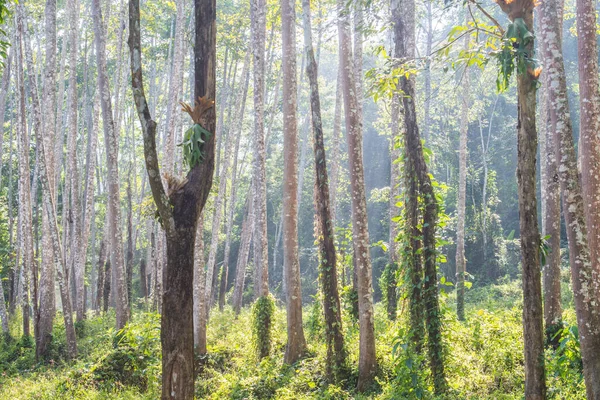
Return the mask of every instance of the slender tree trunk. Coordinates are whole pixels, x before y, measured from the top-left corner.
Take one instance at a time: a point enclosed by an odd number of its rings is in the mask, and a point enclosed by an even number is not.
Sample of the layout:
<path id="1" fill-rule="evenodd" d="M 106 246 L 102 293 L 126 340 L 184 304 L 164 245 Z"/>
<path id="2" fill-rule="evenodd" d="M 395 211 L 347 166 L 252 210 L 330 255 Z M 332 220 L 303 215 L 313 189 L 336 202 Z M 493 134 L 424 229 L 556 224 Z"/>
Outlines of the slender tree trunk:
<path id="1" fill-rule="evenodd" d="M 536 177 L 537 132 L 536 127 L 536 82 L 528 71 L 517 75 L 518 110 L 517 141 L 518 155 L 517 168 L 520 226 L 521 260 L 523 272 L 523 284 L 524 300 L 523 315 L 525 362 L 525 397 L 532 400 L 545 399 L 546 393 L 544 358 L 544 340 L 540 261 L 540 239 L 537 216 Z M 533 0 L 515 3 L 499 0 L 498 4 L 511 20 L 522 17 L 529 31 L 533 32 Z M 533 58 L 533 39 L 524 50 Z"/>
<path id="2" fill-rule="evenodd" d="M 21 253 L 23 256 L 23 266 L 25 281 L 23 288 L 23 311 L 23 336 L 30 336 L 30 331 L 29 298 L 28 293 L 29 287 L 29 274 L 34 271 L 33 264 L 35 261 L 33 251 L 32 218 L 29 155 L 29 137 L 26 122 L 26 111 L 23 56 L 22 43 L 23 32 L 22 19 L 18 18 L 18 36 L 19 40 L 17 46 L 18 54 L 17 85 L 19 93 L 18 149 L 19 181 L 19 209 L 20 223 L 19 227 L 21 232 L 20 243 Z M 8 321 L 4 304 L 4 297 L 2 292 L 2 296 L 0 300 L 2 304 L 2 323 L 4 332 L 8 332 Z"/>
<path id="3" fill-rule="evenodd" d="M 219 299 L 219 307 L 221 311 L 225 303 L 225 295 L 228 283 L 228 276 L 230 256 L 233 222 L 237 197 L 237 180 L 238 176 L 237 171 L 239 147 L 242 134 L 242 125 L 246 103 L 249 81 L 250 72 L 249 59 L 250 52 L 248 52 L 244 63 L 244 68 L 242 75 L 244 82 L 240 100 L 238 106 L 238 113 L 234 124 L 231 129 L 231 133 L 235 135 L 235 147 L 233 153 L 233 160 L 231 184 L 231 196 L 227 219 L 226 240 L 224 252 L 223 269 L 223 274 L 221 279 L 221 283 Z"/>
<path id="4" fill-rule="evenodd" d="M 172 174 L 174 170 L 174 158 L 176 139 L 175 135 L 176 131 L 177 118 L 180 114 L 179 110 L 180 108 L 177 99 L 180 98 L 183 78 L 183 60 L 184 30 L 185 16 L 184 7 L 185 3 L 182 1 L 176 1 L 176 15 L 173 62 L 171 80 L 169 86 L 169 96 L 166 126 L 166 144 L 164 161 L 163 165 L 166 173 Z"/>
<path id="5" fill-rule="evenodd" d="M 551 125 L 549 130 L 553 132 L 554 151 L 559 160 L 558 169 L 558 177 L 560 181 L 563 203 L 563 211 L 567 228 L 572 280 L 580 339 L 587 398 L 596 400 L 600 398 L 600 336 L 600 307 L 594 294 L 593 267 L 586 226 L 584 199 L 577 171 L 577 164 L 568 102 L 566 78 L 560 36 L 562 20 L 559 16 L 557 0 L 549 0 L 540 7 L 541 29 L 540 35 L 543 45 L 546 81 L 554 83 L 547 87 L 548 108 L 551 116 Z"/>
<path id="6" fill-rule="evenodd" d="M 254 186 L 254 230 L 255 267 L 258 272 L 258 279 L 255 285 L 257 297 L 261 297 L 269 295 L 268 278 L 268 251 L 267 218 L 266 171 L 266 150 L 264 124 L 265 72 L 266 22 L 267 5 L 265 0 L 253 0 L 251 4 L 253 65 L 254 97 L 254 157 L 253 162 Z"/>
<path id="7" fill-rule="evenodd" d="M 232 298 L 232 305 L 236 316 L 239 314 L 242 304 L 244 283 L 249 253 L 250 243 L 253 234 L 254 216 L 254 209 L 252 199 L 252 188 L 250 188 L 247 197 L 246 204 L 244 213 L 245 217 L 242 224 L 240 243 L 236 268 L 236 275 L 234 285 L 234 290 Z"/>
<path id="8" fill-rule="evenodd" d="M 468 67 L 465 67 L 463 78 L 461 101 L 462 102 L 459 147 L 459 178 L 457 211 L 456 258 L 455 256 L 456 272 L 456 291 L 457 301 L 456 306 L 458 319 L 463 322 L 465 318 L 464 307 L 465 285 L 466 259 L 465 261 L 465 222 L 466 200 L 467 157 L 467 146 L 469 122 L 470 80 Z M 466 34 L 465 39 L 465 49 L 468 49 L 470 36 Z"/>
<path id="9" fill-rule="evenodd" d="M 102 115 L 104 128 L 108 175 L 108 207 L 111 211 L 110 227 L 109 234 L 110 240 L 111 264 L 115 271 L 116 282 L 115 293 L 116 315 L 116 325 L 117 329 L 123 328 L 129 319 L 129 309 L 127 296 L 122 234 L 120 200 L 120 186 L 118 162 L 118 141 L 119 133 L 115 129 L 106 64 L 106 42 L 101 9 L 99 0 L 92 0 L 92 7 L 96 47 L 96 54 L 98 69 L 98 85 L 101 101 Z"/>
<path id="10" fill-rule="evenodd" d="M 329 188 L 323 132 L 321 119 L 320 100 L 318 84 L 318 72 L 312 42 L 310 7 L 310 0 L 302 0 L 304 32 L 305 47 L 307 55 L 307 73 L 310 84 L 310 101 L 314 136 L 313 140 L 315 161 L 315 203 L 319 246 L 321 254 L 320 261 L 320 273 L 325 321 L 327 326 L 325 330 L 327 346 L 327 375 L 333 377 L 333 381 L 339 381 L 345 378 L 346 368 L 346 355 L 342 330 L 341 311 L 337 280 L 337 261 L 334 240 L 334 228 L 331 217 Z"/>
<path id="11" fill-rule="evenodd" d="M 399 249 L 396 241 L 399 233 L 399 224 L 393 220 L 402 214 L 401 208 L 397 206 L 401 195 L 401 181 L 402 173 L 398 161 L 401 155 L 400 146 L 403 130 L 401 131 L 403 124 L 400 114 L 400 105 L 401 99 L 398 93 L 394 93 L 391 102 L 391 133 L 390 154 L 391 158 L 390 169 L 390 187 L 389 244 L 388 248 L 389 254 L 389 266 L 388 279 L 386 291 L 386 301 L 388 317 L 392 321 L 396 319 L 398 298 L 397 293 L 397 278 L 399 259 Z"/>
<path id="12" fill-rule="evenodd" d="M 560 206 L 560 189 L 556 146 L 554 140 L 554 127 L 551 120 L 551 116 L 554 111 L 549 108 L 550 82 L 548 68 L 542 74 L 543 83 L 541 96 L 542 102 L 540 109 L 540 151 L 541 163 L 540 167 L 542 224 L 542 237 L 549 237 L 548 241 L 550 250 L 543 267 L 544 315 L 546 338 L 547 343 L 558 343 L 558 339 L 554 339 L 559 328 L 562 318 L 560 277 L 561 273 L 560 234 L 561 223 Z M 556 8 L 554 4 L 539 12 L 538 24 L 541 34 L 542 48 L 546 50 L 549 32 L 562 31 L 562 19 L 558 30 Z M 547 51 L 543 51 L 544 64 L 548 66 L 552 65 L 552 56 L 546 57 Z M 549 12 L 550 7 L 554 16 L 546 18 L 546 24 L 542 25 L 542 16 Z M 557 44 L 559 50 L 561 41 L 557 38 Z M 557 0 L 547 0 L 553 2 Z"/>
<path id="13" fill-rule="evenodd" d="M 194 286 L 193 290 L 194 302 L 193 308 L 194 338 L 196 353 L 203 354 L 207 354 L 206 333 L 207 324 L 206 321 L 206 298 L 205 294 L 206 282 L 206 270 L 204 250 L 204 240 L 203 236 L 204 226 L 204 219 L 203 214 L 200 215 L 196 235 L 194 255 Z"/>
<path id="14" fill-rule="evenodd" d="M 360 337 L 359 350 L 359 367 L 358 390 L 363 391 L 367 389 L 373 381 L 377 367 L 375 348 L 374 321 L 372 294 L 372 270 L 370 256 L 370 246 L 367 222 L 364 174 L 362 155 L 362 122 L 360 117 L 354 66 L 351 46 L 349 22 L 344 0 L 337 0 L 339 47 L 346 127 L 352 203 L 352 222 L 355 264 L 357 268 L 357 275 Z"/>
<path id="15" fill-rule="evenodd" d="M 297 104 L 296 59 L 296 40 L 295 33 L 296 17 L 294 0 L 281 0 L 283 63 L 283 98 L 287 100 L 283 104 L 284 138 L 284 162 L 283 207 L 286 213 L 283 224 L 284 264 L 287 291 L 286 297 L 287 319 L 287 342 L 284 360 L 286 364 L 293 364 L 302 357 L 306 350 L 306 343 L 302 323 L 302 302 L 298 248 L 298 200 L 297 196 L 298 186 L 298 168 L 297 157 L 298 149 L 296 108 Z M 255 244 L 260 245 L 260 241 L 255 239 Z"/>

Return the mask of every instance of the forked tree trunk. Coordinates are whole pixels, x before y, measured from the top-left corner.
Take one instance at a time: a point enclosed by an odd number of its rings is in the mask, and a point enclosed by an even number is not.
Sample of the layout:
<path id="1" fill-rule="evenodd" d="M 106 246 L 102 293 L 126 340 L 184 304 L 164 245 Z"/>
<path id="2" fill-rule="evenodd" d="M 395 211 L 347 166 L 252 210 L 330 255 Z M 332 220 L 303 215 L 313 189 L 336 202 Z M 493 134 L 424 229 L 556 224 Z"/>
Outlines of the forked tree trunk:
<path id="1" fill-rule="evenodd" d="M 164 276 L 163 312 L 161 318 L 162 374 L 162 399 L 194 399 L 194 341 L 193 308 L 194 249 L 199 217 L 207 200 L 212 183 L 215 155 L 215 115 L 214 104 L 216 84 L 216 0 L 195 0 L 194 96 L 197 100 L 193 110 L 188 108 L 194 123 L 202 126 L 211 134 L 205 141 L 203 148 L 204 158 L 190 169 L 185 180 L 170 182 L 167 193 L 161 179 L 156 150 L 156 124 L 152 119 L 144 93 L 141 60 L 140 13 L 139 0 L 130 0 L 129 5 L 130 34 L 129 38 L 133 94 L 144 137 L 144 153 L 149 180 L 154 200 L 159 212 L 166 235 L 167 261 Z"/>
<path id="2" fill-rule="evenodd" d="M 323 294 L 323 304 L 326 327 L 325 331 L 327 347 L 327 375 L 332 377 L 334 382 L 343 380 L 346 375 L 346 355 L 342 330 L 341 311 L 337 280 L 337 260 L 334 239 L 334 227 L 331 219 L 330 200 L 323 130 L 321 116 L 320 98 L 318 84 L 318 69 L 314 53 L 312 42 L 310 7 L 310 0 L 302 0 L 304 29 L 304 37 L 307 62 L 307 73 L 310 85 L 310 104 L 312 116 L 313 141 L 315 162 L 315 207 L 317 223 L 317 234 L 321 256 L 319 269 L 320 273 L 321 287 Z"/>
<path id="3" fill-rule="evenodd" d="M 297 160 L 298 152 L 298 137 L 296 107 L 297 103 L 296 58 L 296 16 L 294 0 L 281 0 L 283 63 L 283 98 L 287 100 L 283 104 L 284 142 L 284 169 L 283 192 L 283 207 L 285 214 L 283 225 L 284 267 L 287 292 L 286 297 L 287 319 L 287 343 L 284 359 L 285 363 L 292 364 L 300 359 L 306 351 L 306 344 L 302 322 L 302 302 L 299 259 L 298 252 L 298 164 Z M 257 239 L 253 243 L 261 243 Z"/>
<path id="4" fill-rule="evenodd" d="M 563 211 L 567 228 L 572 281 L 580 339 L 587 398 L 595 400 L 600 399 L 600 334 L 600 306 L 594 295 L 593 265 L 591 261 L 584 209 L 584 200 L 577 170 L 577 165 L 568 100 L 566 78 L 559 32 L 562 26 L 562 20 L 559 15 L 557 0 L 549 0 L 540 6 L 541 30 L 540 34 L 543 45 L 546 81 L 554 83 L 547 87 L 548 108 L 551 116 L 551 124 L 550 129 L 553 133 L 554 151 L 559 160 L 558 171 L 563 201 Z"/>

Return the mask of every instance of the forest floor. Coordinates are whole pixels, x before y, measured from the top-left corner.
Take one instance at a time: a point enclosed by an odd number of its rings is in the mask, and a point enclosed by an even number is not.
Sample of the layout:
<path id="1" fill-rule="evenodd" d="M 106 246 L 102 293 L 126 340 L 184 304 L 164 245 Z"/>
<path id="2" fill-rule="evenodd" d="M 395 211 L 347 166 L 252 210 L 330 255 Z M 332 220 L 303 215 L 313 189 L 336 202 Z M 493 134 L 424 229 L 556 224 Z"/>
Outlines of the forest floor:
<path id="1" fill-rule="evenodd" d="M 388 321 L 382 304 L 376 305 L 375 324 L 378 357 L 380 369 L 375 387 L 368 393 L 359 396 L 353 389 L 356 381 L 358 353 L 358 327 L 345 312 L 343 324 L 351 371 L 348 381 L 339 386 L 327 384 L 324 363 L 326 353 L 321 309 L 310 305 L 305 308 L 304 325 L 310 354 L 294 366 L 283 365 L 283 356 L 286 340 L 285 309 L 280 303 L 275 314 L 271 357 L 257 361 L 251 334 L 251 311 L 247 307 L 236 320 L 230 307 L 212 312 L 208 332 L 208 356 L 199 362 L 204 365 L 196 381 L 196 398 L 224 399 L 433 399 L 424 360 L 407 352 L 405 317 L 395 322 Z M 56 320 L 52 356 L 46 363 L 36 363 L 32 340 L 18 339 L 18 320 L 11 327 L 14 339 L 6 338 L 0 342 L 0 399 L 156 399 L 160 397 L 160 317 L 156 314 L 142 311 L 140 306 L 134 313 L 132 321 L 120 336 L 115 334 L 114 327 L 114 314 L 91 318 L 78 327 L 79 359 L 65 362 L 65 338 L 60 316 Z M 448 399 L 522 399 L 524 376 L 520 281 L 468 290 L 467 321 L 461 323 L 455 319 L 453 295 L 442 296 L 446 369 L 449 391 Z M 575 317 L 572 305 L 563 312 L 566 322 L 558 350 L 547 350 L 546 358 L 549 399 L 585 399 L 576 328 L 572 325 Z M 568 286 L 565 281 L 564 302 L 569 305 Z M 400 312 L 407 310 L 401 301 Z"/>

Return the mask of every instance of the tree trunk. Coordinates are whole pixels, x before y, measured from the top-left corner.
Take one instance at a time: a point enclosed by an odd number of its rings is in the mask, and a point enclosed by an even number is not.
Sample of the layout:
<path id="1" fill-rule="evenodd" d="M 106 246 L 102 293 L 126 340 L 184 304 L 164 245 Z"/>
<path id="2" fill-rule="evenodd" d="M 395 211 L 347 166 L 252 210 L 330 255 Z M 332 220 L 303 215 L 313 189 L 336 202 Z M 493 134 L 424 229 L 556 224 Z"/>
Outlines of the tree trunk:
<path id="1" fill-rule="evenodd" d="M 116 329 L 122 329 L 129 320 L 129 311 L 124 264 L 120 201 L 120 186 L 118 162 L 118 144 L 119 133 L 115 129 L 106 64 L 106 37 L 102 22 L 102 14 L 99 0 L 93 0 L 92 4 L 98 71 L 98 86 L 100 94 L 103 124 L 104 128 L 108 175 L 108 201 L 107 208 L 110 208 L 110 228 L 109 232 L 112 267 L 115 271 L 116 284 L 115 291 L 116 319 Z"/>
<path id="2" fill-rule="evenodd" d="M 54 119 L 47 114 L 53 114 L 54 110 L 53 87 L 54 76 L 52 62 L 48 62 L 48 58 L 55 58 L 55 47 L 47 46 L 47 63 L 48 72 L 44 83 L 45 105 L 45 117 L 42 121 L 40 104 L 37 95 L 37 85 L 32 74 L 33 68 L 33 62 L 29 45 L 23 29 L 24 14 L 23 5 L 18 6 L 18 26 L 25 43 L 25 52 L 29 75 L 29 85 L 32 98 L 32 107 L 34 114 L 34 124 L 39 152 L 39 177 L 42 184 L 42 197 L 52 253 L 51 258 L 48 263 L 54 267 L 53 261 L 59 265 L 57 276 L 63 311 L 69 359 L 77 356 L 77 348 L 71 308 L 71 300 L 66 278 L 66 261 L 60 241 L 60 237 L 56 215 L 56 204 L 51 181 L 54 177 L 47 167 L 48 161 L 53 156 L 53 147 L 45 143 L 47 129 L 54 129 L 54 126 L 46 126 L 42 134 L 42 122 Z M 48 314 L 48 310 L 42 310 L 45 298 L 41 295 L 38 319 L 38 335 L 36 343 L 36 354 L 38 358 L 45 357 L 51 337 L 51 330 L 47 329 L 46 322 L 51 328 L 53 320 Z M 50 0 L 46 4 L 47 34 L 51 41 L 56 38 L 56 3 Z M 54 290 L 54 280 L 44 282 L 49 286 L 46 290 Z"/>
<path id="3" fill-rule="evenodd" d="M 584 200 L 577 170 L 577 163 L 568 101 L 566 80 L 560 35 L 562 20 L 559 16 L 557 0 L 551 0 L 543 3 L 540 8 L 541 28 L 540 34 L 543 45 L 546 81 L 554 83 L 547 87 L 548 108 L 550 112 L 551 122 L 550 130 L 553 134 L 555 157 L 559 159 L 558 172 L 561 187 L 564 213 L 567 230 L 572 280 L 586 387 L 587 398 L 597 400 L 600 396 L 600 334 L 597 328 L 600 324 L 600 308 L 594 295 L 593 269 L 586 227 Z"/>
<path id="4" fill-rule="evenodd" d="M 320 273 L 324 313 L 326 325 L 327 361 L 327 375 L 333 377 L 334 382 L 343 380 L 346 375 L 346 355 L 342 331 L 341 310 L 337 280 L 337 263 L 334 239 L 334 228 L 331 218 L 329 187 L 327 171 L 325 149 L 321 116 L 320 98 L 318 84 L 318 72 L 312 42 L 310 7 L 310 0 L 302 0 L 304 29 L 304 37 L 307 60 L 307 73 L 310 84 L 310 104 L 311 108 L 314 138 L 313 138 L 315 162 L 315 203 L 319 246 L 320 250 Z"/>
<path id="5" fill-rule="evenodd" d="M 240 243 L 236 268 L 236 275 L 234 285 L 234 290 L 232 298 L 232 305 L 236 316 L 240 313 L 243 297 L 243 293 L 246 269 L 249 253 L 250 243 L 253 234 L 254 216 L 254 209 L 252 199 L 252 189 L 250 186 L 247 196 L 246 204 L 244 212 L 245 216 L 242 225 Z"/>
<path id="6" fill-rule="evenodd" d="M 23 259 L 23 266 L 25 281 L 23 288 L 23 336 L 29 336 L 30 332 L 29 298 L 28 294 L 29 287 L 29 276 L 34 270 L 33 265 L 35 261 L 33 251 L 32 218 L 29 155 L 30 144 L 26 122 L 26 109 L 25 94 L 23 52 L 21 43 L 23 32 L 22 19 L 18 18 L 18 32 L 19 40 L 17 45 L 18 53 L 17 84 L 19 93 L 18 130 L 18 134 L 19 138 L 18 142 L 19 188 L 19 209 L 21 238 L 20 243 L 21 252 Z M 2 303 L 2 323 L 4 332 L 8 332 L 8 321 L 4 304 L 3 292 L 0 300 Z"/>
<path id="7" fill-rule="evenodd" d="M 540 137 L 540 153 L 541 161 L 540 169 L 542 224 L 542 237 L 549 237 L 548 242 L 550 249 L 544 266 L 543 264 L 544 315 L 546 338 L 547 343 L 558 344 L 558 338 L 553 339 L 560 328 L 560 323 L 562 319 L 561 296 L 561 277 L 560 230 L 561 226 L 560 203 L 560 189 L 556 148 L 554 140 L 554 127 L 551 120 L 551 116 L 554 111 L 549 108 L 550 99 L 549 80 L 550 71 L 546 68 L 542 76 L 543 83 L 541 96 L 540 119 L 539 127 Z M 562 25 L 557 30 L 557 17 L 548 17 L 545 24 L 541 24 L 543 15 L 550 12 L 556 13 L 556 8 L 554 4 L 541 10 L 538 22 L 541 34 L 542 48 L 546 50 L 547 42 L 549 33 L 562 30 Z M 545 59 L 547 51 L 543 51 L 544 63 L 547 67 L 552 65 L 552 55 Z M 560 49 L 560 39 L 556 37 L 558 49 Z M 553 12 L 547 9 L 552 6 Z M 554 3 L 556 0 L 547 0 Z"/>
<path id="8" fill-rule="evenodd" d="M 196 235 L 194 255 L 194 285 L 193 292 L 194 300 L 193 309 L 194 339 L 195 348 L 197 354 L 207 354 L 206 333 L 207 324 L 206 321 L 206 298 L 205 294 L 206 280 L 206 270 L 204 250 L 204 240 L 203 236 L 204 226 L 204 219 L 203 214 L 200 215 Z"/>
<path id="9" fill-rule="evenodd" d="M 441 339 L 441 322 L 437 288 L 438 281 L 436 267 L 436 244 L 435 231 L 437 223 L 438 205 L 424 156 L 416 115 L 414 79 L 403 76 L 400 80 L 400 89 L 403 95 L 403 103 L 405 130 L 404 138 L 408 195 L 407 206 L 407 221 L 411 244 L 410 249 L 412 268 L 408 268 L 412 279 L 413 287 L 422 280 L 422 293 L 414 292 L 415 298 L 411 300 L 411 322 L 418 323 L 419 329 L 413 329 L 413 336 L 420 328 L 422 323 L 414 317 L 424 311 L 427 336 L 428 358 L 436 395 L 442 395 L 446 389 L 443 349 Z M 395 56 L 403 60 L 413 60 L 415 56 L 415 0 L 407 0 L 400 2 L 394 2 L 392 8 L 393 18 L 395 22 Z M 419 197 L 424 202 L 421 222 L 419 220 Z M 422 237 L 422 251 L 418 251 L 419 242 L 418 236 Z M 419 338 L 413 338 L 417 344 L 417 350 L 420 343 Z M 419 303 L 418 295 L 422 296 L 422 307 Z M 423 266 L 423 278 L 420 271 L 421 262 Z"/>
<path id="10" fill-rule="evenodd" d="M 362 156 L 362 123 L 359 112 L 359 100 L 357 96 L 357 89 L 351 45 L 349 24 L 344 1 L 338 0 L 337 4 L 340 60 L 348 150 L 352 204 L 352 223 L 355 265 L 357 266 L 357 275 L 360 337 L 359 350 L 359 367 L 358 390 L 363 391 L 367 389 L 373 381 L 377 367 L 375 348 L 374 321 L 372 294 L 372 270 L 370 256 L 370 247 L 367 218 L 364 172 Z"/>
<path id="11" fill-rule="evenodd" d="M 244 84 L 240 100 L 238 106 L 238 113 L 234 124 L 231 129 L 231 133 L 235 135 L 235 147 L 233 153 L 233 160 L 231 186 L 231 196 L 227 219 L 226 238 L 223 263 L 223 275 L 221 279 L 221 283 L 219 299 L 219 307 L 221 311 L 225 303 L 225 295 L 228 283 L 228 276 L 233 223 L 234 216 L 237 197 L 237 181 L 238 175 L 237 170 L 240 141 L 242 134 L 242 125 L 246 103 L 249 81 L 250 72 L 249 59 L 250 52 L 248 52 L 244 64 L 244 69 L 242 73 Z"/>
<path id="12" fill-rule="evenodd" d="M 600 82 L 598 66 L 598 52 L 596 40 L 596 2 L 591 0 L 576 0 L 576 16 L 578 51 L 579 90 L 580 108 L 580 158 L 583 199 L 586 205 L 584 209 L 588 234 L 588 239 L 591 258 L 593 278 L 595 285 L 597 303 L 600 296 L 600 195 L 600 153 L 598 149 L 600 142 L 598 135 L 600 128 Z M 594 381 L 598 389 L 595 393 L 594 400 L 600 398 L 600 382 L 599 375 L 595 375 Z"/>
<path id="13" fill-rule="evenodd" d="M 253 162 L 254 186 L 254 238 L 255 258 L 254 265 L 258 273 L 258 280 L 255 284 L 255 290 L 259 298 L 269 295 L 268 278 L 268 247 L 267 224 L 266 165 L 266 150 L 264 124 L 265 70 L 266 24 L 266 17 L 267 9 L 266 0 L 253 0 L 251 4 L 252 34 L 254 97 L 254 155 Z"/>
<path id="14" fill-rule="evenodd" d="M 283 104 L 284 138 L 284 159 L 283 208 L 286 214 L 283 223 L 284 265 L 287 290 L 286 297 L 287 319 L 287 341 L 284 362 L 288 364 L 293 364 L 301 358 L 306 351 L 306 344 L 302 322 L 302 302 L 299 259 L 298 252 L 298 165 L 297 161 L 298 149 L 296 108 L 297 104 L 296 59 L 296 38 L 295 33 L 296 17 L 294 0 L 281 0 L 283 63 L 283 98 L 287 100 Z M 255 241 L 260 247 L 260 239 Z M 259 215 L 261 210 L 256 210 Z"/>
<path id="15" fill-rule="evenodd" d="M 518 106 L 517 145 L 518 152 L 517 169 L 521 254 L 524 299 L 523 316 L 525 360 L 525 398 L 533 400 L 546 398 L 544 355 L 544 340 L 540 261 L 540 239 L 537 216 L 536 177 L 537 132 L 536 127 L 536 83 L 529 72 L 518 73 L 517 80 Z M 522 17 L 528 29 L 533 33 L 533 14 L 534 2 L 529 0 L 515 3 L 499 0 L 498 4 L 511 20 Z M 524 50 L 533 57 L 533 39 Z"/>
<path id="16" fill-rule="evenodd" d="M 169 86 L 169 93 L 168 108 L 166 126 L 166 140 L 165 153 L 163 167 L 167 173 L 172 174 L 174 170 L 175 137 L 177 121 L 180 111 L 179 103 L 177 101 L 181 94 L 181 89 L 183 77 L 183 60 L 184 30 L 185 14 L 184 9 L 185 1 L 176 1 L 176 14 L 174 46 L 173 63 L 171 79 Z"/>
<path id="17" fill-rule="evenodd" d="M 397 206 L 401 196 L 401 178 L 402 174 L 400 166 L 398 162 L 401 156 L 400 148 L 403 132 L 400 127 L 404 125 L 400 113 L 400 105 L 401 99 L 398 93 L 394 93 L 391 102 L 391 125 L 390 156 L 391 160 L 390 165 L 390 196 L 389 221 L 390 225 L 389 230 L 389 244 L 388 248 L 389 256 L 389 270 L 387 276 L 388 280 L 386 290 L 386 302 L 388 318 L 392 321 L 396 319 L 398 297 L 397 293 L 398 287 L 397 277 L 399 260 L 399 249 L 396 241 L 399 234 L 399 223 L 394 220 L 401 215 L 401 208 Z"/>
<path id="18" fill-rule="evenodd" d="M 139 0 L 130 0 L 129 6 L 130 32 L 129 38 L 133 94 L 144 137 L 144 152 L 147 170 L 155 204 L 158 209 L 166 236 L 167 262 L 164 274 L 163 312 L 161 318 L 162 367 L 162 399 L 194 399 L 194 332 L 193 319 L 194 251 L 198 220 L 208 197 L 212 183 L 215 158 L 215 128 L 216 122 L 214 106 L 216 83 L 216 0 L 195 0 L 194 93 L 196 100 L 194 108 L 185 106 L 194 123 L 203 126 L 210 134 L 203 144 L 204 157 L 200 162 L 192 166 L 185 180 L 172 179 L 166 192 L 161 179 L 156 148 L 156 123 L 152 120 L 144 93 L 141 60 L 140 13 Z"/>
<path id="19" fill-rule="evenodd" d="M 456 255 L 455 259 L 456 269 L 456 291 L 457 301 L 456 306 L 458 321 L 464 321 L 465 317 L 464 308 L 465 284 L 466 261 L 465 258 L 465 222 L 466 200 L 467 157 L 467 146 L 469 122 L 470 83 L 469 68 L 465 66 L 462 89 L 462 101 L 460 131 L 459 148 L 459 178 L 457 212 Z M 468 49 L 470 36 L 466 35 L 464 40 L 465 44 L 465 49 Z"/>

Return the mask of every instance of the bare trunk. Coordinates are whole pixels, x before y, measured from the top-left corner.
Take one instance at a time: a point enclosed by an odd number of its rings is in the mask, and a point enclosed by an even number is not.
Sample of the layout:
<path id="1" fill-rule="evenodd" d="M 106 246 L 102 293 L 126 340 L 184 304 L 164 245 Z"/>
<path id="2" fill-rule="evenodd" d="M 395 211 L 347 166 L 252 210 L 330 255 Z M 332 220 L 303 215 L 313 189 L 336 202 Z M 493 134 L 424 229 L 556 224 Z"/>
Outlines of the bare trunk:
<path id="1" fill-rule="evenodd" d="M 530 73 L 524 71 L 517 76 L 518 109 L 517 142 L 518 153 L 517 168 L 521 254 L 524 300 L 523 315 L 525 364 L 525 398 L 534 400 L 546 398 L 546 391 L 544 357 L 544 340 L 540 260 L 540 239 L 537 216 L 536 177 L 537 134 L 536 125 L 536 83 Z M 533 32 L 533 1 L 515 2 L 507 2 L 500 0 L 498 4 L 511 20 L 522 17 L 530 33 Z M 529 57 L 533 59 L 533 40 L 531 40 L 523 50 L 528 53 Z"/>
<path id="2" fill-rule="evenodd" d="M 250 243 L 252 238 L 254 221 L 254 210 L 251 193 L 253 188 L 249 188 L 249 192 L 247 195 L 246 205 L 244 213 L 245 217 L 242 224 L 240 243 L 236 268 L 236 276 L 234 284 L 234 290 L 232 298 L 232 304 L 236 317 L 239 313 L 242 305 L 245 276 L 249 253 Z"/>
<path id="3" fill-rule="evenodd" d="M 576 6 L 577 16 L 576 20 L 577 30 L 580 113 L 580 157 L 583 198 L 586 205 L 584 209 L 592 267 L 593 279 L 595 283 L 596 299 L 600 298 L 600 139 L 598 135 L 600 128 L 600 82 L 598 66 L 598 52 L 596 40 L 596 5 L 594 0 L 576 0 Z M 600 372 L 594 378 L 597 391 L 588 392 L 588 396 L 594 392 L 593 400 L 600 398 Z"/>
<path id="4" fill-rule="evenodd" d="M 283 63 L 283 98 L 287 100 L 283 102 L 284 146 L 283 208 L 285 213 L 283 224 L 284 264 L 287 291 L 286 296 L 287 320 L 287 342 L 284 360 L 286 364 L 292 364 L 301 358 L 306 351 L 306 343 L 302 323 L 302 302 L 298 248 L 298 200 L 297 196 L 298 186 L 298 165 L 297 161 L 298 149 L 296 108 L 297 104 L 296 59 L 296 46 L 295 27 L 296 23 L 295 2 L 291 0 L 281 0 Z M 261 240 L 254 240 L 259 246 Z M 260 210 L 256 210 L 259 216 Z"/>
<path id="5" fill-rule="evenodd" d="M 465 67 L 462 89 L 462 104 L 460 129 L 459 152 L 459 177 L 457 213 L 456 254 L 455 260 L 456 268 L 456 291 L 457 301 L 456 306 L 458 319 L 462 322 L 465 318 L 464 309 L 465 283 L 466 262 L 465 257 L 465 222 L 466 200 L 467 153 L 467 143 L 469 123 L 470 79 L 468 67 Z M 465 39 L 465 48 L 468 48 L 470 36 L 466 34 Z"/>
<path id="6" fill-rule="evenodd" d="M 363 391 L 367 389 L 373 381 L 377 367 L 375 348 L 374 321 L 372 293 L 372 271 L 370 255 L 370 244 L 368 231 L 364 174 L 362 155 L 362 122 L 360 112 L 360 100 L 357 96 L 357 87 L 351 45 L 349 24 L 343 0 L 337 0 L 339 47 L 346 127 L 352 203 L 352 222 L 354 249 L 354 256 L 357 273 L 360 339 L 359 348 L 359 367 L 358 390 Z"/>
<path id="7" fill-rule="evenodd" d="M 228 283 L 228 276 L 230 256 L 233 222 L 237 196 L 237 180 L 238 176 L 237 171 L 239 147 L 242 134 L 242 125 L 246 103 L 249 81 L 250 72 L 249 63 L 249 53 L 248 51 L 244 65 L 244 71 L 241 73 L 244 80 L 244 85 L 242 91 L 240 100 L 237 106 L 238 112 L 235 122 L 230 131 L 232 135 L 235 135 L 235 147 L 233 151 L 233 163 L 231 172 L 232 176 L 231 181 L 231 195 L 227 218 L 226 239 L 223 264 L 223 274 L 221 278 L 221 282 L 219 300 L 219 307 L 222 311 L 225 303 L 225 295 Z"/>
<path id="8" fill-rule="evenodd" d="M 257 297 L 267 296 L 269 292 L 268 281 L 268 251 L 267 218 L 266 171 L 266 150 L 264 125 L 265 91 L 265 77 L 266 15 L 267 11 L 266 0 L 253 0 L 251 4 L 252 30 L 253 71 L 254 91 L 254 155 L 253 164 L 254 186 L 254 229 L 255 267 L 258 272 L 259 279 L 255 284 Z"/>
<path id="9" fill-rule="evenodd" d="M 550 114 L 550 130 L 553 134 L 554 156 L 559 158 L 558 171 L 563 201 L 563 211 L 567 228 L 572 281 L 573 287 L 587 395 L 587 399 L 600 399 L 600 360 L 597 356 L 600 352 L 600 307 L 594 294 L 593 267 L 590 257 L 590 250 L 586 226 L 584 200 L 577 170 L 577 164 L 568 102 L 566 78 L 559 32 L 562 26 L 562 19 L 558 19 L 560 1 L 552 0 L 542 4 L 540 8 L 541 28 L 541 39 L 543 44 L 546 81 L 554 83 L 547 88 L 548 107 Z"/>
<path id="10" fill-rule="evenodd" d="M 204 240 L 203 236 L 204 226 L 204 219 L 203 214 L 200 215 L 196 235 L 194 255 L 194 283 L 193 294 L 194 298 L 193 311 L 194 339 L 195 349 L 198 354 L 207 354 L 206 339 L 206 330 L 207 326 L 206 319 L 206 298 L 205 294 L 206 278 L 206 270 L 204 250 Z"/>

